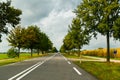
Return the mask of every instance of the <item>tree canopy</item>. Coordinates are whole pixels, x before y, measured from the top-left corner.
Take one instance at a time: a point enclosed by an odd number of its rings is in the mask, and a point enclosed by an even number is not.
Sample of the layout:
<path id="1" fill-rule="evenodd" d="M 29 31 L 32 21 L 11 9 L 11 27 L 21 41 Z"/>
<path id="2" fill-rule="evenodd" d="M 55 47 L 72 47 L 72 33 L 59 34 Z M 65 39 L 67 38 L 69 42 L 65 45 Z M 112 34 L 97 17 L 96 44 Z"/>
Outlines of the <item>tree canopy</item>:
<path id="1" fill-rule="evenodd" d="M 35 25 L 31 25 L 31 26 L 26 27 L 28 28 L 23 28 L 20 26 L 18 26 L 14 28 L 11 30 L 9 35 L 7 39 L 11 46 L 16 47 L 19 49 L 19 53 L 20 52 L 20 48 L 26 49 L 30 49 L 31 51 L 31 55 L 32 57 L 33 50 L 37 50 L 39 54 L 39 51 L 43 51 L 41 52 L 45 51 L 49 51 L 47 50 L 52 49 L 52 45 L 53 47 L 52 43 L 49 38 L 45 33 L 41 32 L 40 28 L 39 27 Z"/>
<path id="2" fill-rule="evenodd" d="M 97 33 L 101 33 L 101 34 L 106 36 L 107 40 L 107 60 L 109 63 L 110 59 L 110 51 L 109 47 L 110 49 L 109 40 L 110 36 L 112 36 L 116 39 L 120 38 L 119 36 L 118 38 L 119 34 L 118 32 L 120 28 L 119 24 L 118 20 L 119 22 L 120 14 L 119 16 L 120 11 L 120 7 L 119 0 L 83 0 L 83 2 L 79 5 L 78 5 L 77 9 L 73 12 L 75 12 L 77 16 L 81 21 L 84 26 L 85 30 L 87 30 L 89 33 L 89 35 L 94 35 L 96 38 Z"/>
<path id="3" fill-rule="evenodd" d="M 69 27 L 68 33 L 65 37 L 63 41 L 63 46 L 62 44 L 61 50 L 65 51 L 63 50 L 65 49 L 66 50 L 70 50 L 77 49 L 79 53 L 78 52 L 78 56 L 80 56 L 80 50 L 83 46 L 84 45 L 88 44 L 91 37 L 92 36 L 87 35 L 90 34 L 84 30 L 84 28 L 81 23 L 80 19 L 76 17 L 76 19 L 75 17 L 72 21 L 72 23 Z"/>
<path id="4" fill-rule="evenodd" d="M 23 28 L 19 25 L 18 26 L 12 29 L 9 33 L 9 35 L 7 39 L 11 46 L 17 47 L 18 49 L 18 58 L 19 56 L 21 46 L 22 48 L 25 42 L 24 39 L 25 39 L 24 35 L 25 33 L 25 29 Z"/>
<path id="5" fill-rule="evenodd" d="M 0 2 L 0 42 L 1 40 L 2 33 L 6 33 L 4 34 L 8 33 L 8 27 L 5 25 L 10 24 L 11 24 L 11 26 L 15 27 L 15 25 L 19 24 L 20 20 L 21 20 L 20 16 L 22 13 L 23 12 L 19 9 L 17 9 L 12 6 L 11 5 L 11 1 L 9 0 L 6 1 L 8 2 Z"/>

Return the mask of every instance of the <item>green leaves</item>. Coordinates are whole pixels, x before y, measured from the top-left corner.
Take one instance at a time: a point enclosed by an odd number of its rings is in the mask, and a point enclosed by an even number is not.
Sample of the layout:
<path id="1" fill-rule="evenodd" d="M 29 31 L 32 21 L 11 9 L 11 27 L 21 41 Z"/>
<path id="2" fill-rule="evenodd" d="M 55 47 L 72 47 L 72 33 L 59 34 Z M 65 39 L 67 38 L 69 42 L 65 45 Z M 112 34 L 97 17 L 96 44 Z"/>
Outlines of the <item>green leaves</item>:
<path id="1" fill-rule="evenodd" d="M 94 33 L 93 31 L 97 31 L 102 34 L 104 34 L 102 35 L 106 34 L 106 31 L 110 31 L 110 34 L 112 30 L 113 32 L 112 28 L 113 30 L 112 26 L 114 25 L 114 21 L 119 17 L 118 13 L 119 15 L 119 7 L 120 3 L 119 5 L 118 0 L 113 1 L 113 0 L 106 1 L 104 0 L 89 0 L 91 1 L 87 0 L 83 0 L 83 3 L 80 4 L 75 11 L 76 15 L 80 18 L 83 23 L 84 23 L 85 27 L 89 28 L 89 30 L 92 30 L 92 32 L 89 33 Z"/>
<path id="2" fill-rule="evenodd" d="M 48 36 L 44 33 L 42 31 L 41 35 L 40 48 L 39 48 L 42 52 L 45 51 L 49 51 L 49 49 L 52 49 L 53 44 L 52 43 Z"/>
<path id="3" fill-rule="evenodd" d="M 19 24 L 20 18 L 21 13 L 22 15 L 22 11 L 18 9 L 14 9 L 16 8 L 9 6 L 11 5 L 11 1 L 9 0 L 6 1 L 8 2 L 0 2 L 0 40 L 1 38 L 1 34 L 3 33 L 7 34 L 5 33 L 8 33 L 8 27 L 6 27 L 6 24 L 11 24 L 14 28 L 15 26 L 15 25 Z"/>
<path id="4" fill-rule="evenodd" d="M 31 51 L 31 55 L 33 50 L 33 49 L 37 49 L 43 51 L 49 51 L 47 50 L 52 49 L 52 45 L 53 47 L 52 43 L 49 38 L 45 33 L 41 32 L 39 28 L 37 27 L 39 26 L 33 25 L 29 26 L 26 28 L 27 29 L 20 27 L 22 26 L 18 26 L 14 28 L 11 30 L 7 39 L 11 46 L 16 47 L 19 49 L 21 48 L 26 49 L 30 49 Z"/>
<path id="5" fill-rule="evenodd" d="M 62 51 L 64 51 L 64 49 L 69 50 L 76 49 L 80 50 L 83 46 L 84 45 L 88 44 L 90 39 L 89 33 L 87 31 L 83 31 L 86 29 L 82 26 L 82 24 L 79 18 L 75 17 L 77 18 L 75 18 L 72 20 L 72 24 L 69 26 L 69 30 L 67 35 L 65 37 L 63 42 L 64 42 L 63 46 L 61 48 Z"/>
<path id="6" fill-rule="evenodd" d="M 118 40 L 120 40 L 120 18 L 118 18 L 115 22 L 113 26 L 113 37 Z M 119 26 L 119 27 L 118 28 L 118 26 Z"/>
<path id="7" fill-rule="evenodd" d="M 24 43 L 22 39 L 24 39 L 22 37 L 24 33 L 23 32 L 24 28 L 22 28 L 19 24 L 18 26 L 12 29 L 9 33 L 9 35 L 7 39 L 9 43 L 10 41 L 11 44 L 9 45 L 16 47 L 21 47 L 22 45 L 20 44 Z"/>
<path id="8" fill-rule="evenodd" d="M 83 2 L 79 5 L 78 6 L 76 10 L 74 11 L 79 19 L 80 19 L 83 24 L 84 28 L 84 30 L 87 30 L 89 34 L 89 35 L 93 35 L 95 38 L 98 32 L 99 33 L 103 35 L 106 35 L 107 39 L 107 49 L 108 55 L 107 60 L 108 62 L 110 58 L 109 53 L 109 37 L 111 37 L 111 36 L 115 38 L 116 39 L 120 39 L 120 32 L 119 34 L 120 28 L 119 23 L 120 23 L 118 19 L 120 18 L 120 5 L 119 0 L 83 0 Z"/>

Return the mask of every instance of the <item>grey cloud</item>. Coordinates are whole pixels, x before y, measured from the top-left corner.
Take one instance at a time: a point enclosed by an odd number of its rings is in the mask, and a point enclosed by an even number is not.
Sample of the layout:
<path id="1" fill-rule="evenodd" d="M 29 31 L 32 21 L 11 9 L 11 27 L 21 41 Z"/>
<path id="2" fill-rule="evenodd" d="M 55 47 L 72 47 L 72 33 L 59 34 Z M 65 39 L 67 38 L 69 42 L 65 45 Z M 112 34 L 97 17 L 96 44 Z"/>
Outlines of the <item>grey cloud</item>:
<path id="1" fill-rule="evenodd" d="M 0 52 L 7 52 L 7 50 L 11 47 L 7 45 L 9 45 L 9 44 L 7 40 L 6 41 L 7 36 L 6 35 L 2 35 L 2 42 L 0 44 Z"/>
<path id="2" fill-rule="evenodd" d="M 98 34 L 97 39 L 93 38 L 90 40 L 90 44 L 89 45 L 85 45 L 83 48 L 83 50 L 86 49 L 92 49 L 103 48 L 107 48 L 106 36 L 101 36 L 103 35 Z M 116 41 L 112 38 L 110 38 L 110 48 L 115 48 L 120 47 L 120 42 L 118 41 Z"/>
<path id="3" fill-rule="evenodd" d="M 53 6 L 54 6 L 52 2 L 49 1 L 48 3 L 48 0 L 15 0 L 17 1 L 13 2 L 13 5 L 17 7 L 23 11 L 23 15 L 21 16 L 22 20 L 22 24 L 28 25 L 35 22 L 40 19 L 45 17 L 48 16 L 48 15 L 53 8 Z"/>
<path id="4" fill-rule="evenodd" d="M 37 21 L 40 19 L 41 19 L 48 16 L 51 11 L 54 10 L 58 11 L 58 12 L 62 10 L 67 10 L 71 9 L 75 10 L 74 9 L 80 1 L 81 0 L 73 0 L 75 1 L 71 0 L 13 0 L 13 2 L 12 2 L 15 7 L 19 8 L 23 11 L 23 15 L 21 16 L 22 20 L 22 22 L 20 23 L 27 25 L 28 25 Z"/>
<path id="5" fill-rule="evenodd" d="M 74 14 L 72 12 L 82 0 L 12 0 L 12 5 L 16 8 L 22 9 L 23 13 L 21 17 L 22 18 L 21 25 L 24 26 L 35 24 L 39 26 L 40 26 L 41 30 L 48 34 L 48 35 L 53 42 L 56 47 L 59 48 L 61 46 L 63 38 L 67 34 L 68 26 L 69 25 L 71 24 L 71 21 L 74 16 Z M 83 49 L 95 49 L 99 47 L 106 47 L 106 39 L 105 37 L 101 37 L 101 35 L 98 35 L 98 39 L 96 40 L 93 38 L 88 46 L 84 46 Z M 5 39 L 4 37 L 2 38 L 3 42 L 0 45 L 2 45 L 0 49 L 2 51 L 6 51 L 9 47 L 8 48 L 8 43 Z M 111 41 L 111 46 L 118 47 L 120 44 L 118 41 L 114 42 L 112 38 Z"/>
<path id="6" fill-rule="evenodd" d="M 68 28 L 68 24 L 70 24 L 72 19 L 74 15 L 72 12 L 72 10 L 67 11 L 65 12 L 66 11 L 57 12 L 55 10 L 51 11 L 51 12 L 48 17 L 46 17 L 43 19 L 35 23 L 35 24 L 40 25 L 42 26 L 40 27 L 43 31 L 47 33 L 51 40 L 53 41 L 55 47 L 56 46 L 57 48 L 61 48 L 60 47 L 62 43 L 62 41 L 64 37 L 67 33 Z"/>

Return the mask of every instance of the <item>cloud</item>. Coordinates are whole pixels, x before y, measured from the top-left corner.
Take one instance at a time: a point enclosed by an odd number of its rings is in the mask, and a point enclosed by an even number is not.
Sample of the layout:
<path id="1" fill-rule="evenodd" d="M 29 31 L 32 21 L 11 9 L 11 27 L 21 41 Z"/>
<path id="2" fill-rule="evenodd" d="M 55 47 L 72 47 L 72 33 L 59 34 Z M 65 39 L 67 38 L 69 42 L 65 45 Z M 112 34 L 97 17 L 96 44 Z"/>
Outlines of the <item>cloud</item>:
<path id="1" fill-rule="evenodd" d="M 60 47 L 62 44 L 63 39 L 67 33 L 68 29 L 68 25 L 70 25 L 73 18 L 74 16 L 75 18 L 75 14 L 72 12 L 82 0 L 12 0 L 12 6 L 14 6 L 14 7 L 22 10 L 23 14 L 21 16 L 21 24 L 22 26 L 26 26 L 34 24 L 40 27 L 41 31 L 45 32 L 47 34 L 54 44 L 55 47 L 60 48 Z M 104 37 L 99 34 L 97 40 L 93 38 L 88 46 L 84 46 L 83 49 L 95 49 L 99 47 L 106 47 L 106 37 Z M 10 48 L 9 44 L 6 39 L 6 38 L 5 34 L 2 38 L 2 43 L 0 43 L 0 51 L 6 51 Z M 112 38 L 110 43 L 112 48 L 113 47 L 119 47 L 120 44 L 119 41 L 114 42 Z M 7 0 L 2 0 L 5 1 Z"/>
<path id="2" fill-rule="evenodd" d="M 7 36 L 6 35 L 2 35 L 2 42 L 0 44 L 0 52 L 7 52 L 7 50 L 11 47 L 7 45 L 9 45 L 9 44 L 7 40 L 6 41 Z"/>
<path id="3" fill-rule="evenodd" d="M 61 45 L 64 37 L 67 33 L 68 29 L 68 24 L 70 24 L 73 17 L 75 16 L 72 12 L 72 10 L 66 10 L 68 11 L 64 10 L 57 12 L 56 10 L 52 10 L 54 11 L 50 11 L 52 12 L 46 17 L 39 21 L 39 22 L 33 24 L 40 25 L 41 30 L 45 32 L 50 38 L 53 42 L 54 43 L 54 47 L 55 46 L 58 48 L 60 48 Z"/>
<path id="4" fill-rule="evenodd" d="M 49 15 L 49 13 L 55 9 L 57 11 L 65 10 L 66 8 L 66 10 L 73 9 L 73 11 L 76 7 L 79 1 L 80 3 L 80 0 L 72 1 L 74 0 L 65 0 L 67 1 L 61 0 L 56 0 L 58 1 L 54 0 L 13 0 L 12 5 L 13 5 L 17 8 L 21 9 L 23 13 L 24 14 L 20 17 L 22 18 L 21 24 L 25 25 L 29 25 L 29 24 L 37 22 L 38 20 L 43 18 Z"/>
<path id="5" fill-rule="evenodd" d="M 22 10 L 23 13 L 21 17 L 22 19 L 21 23 L 24 25 L 28 25 L 37 21 L 40 19 L 44 18 L 44 17 L 48 16 L 48 15 L 51 11 L 53 9 L 54 5 L 52 2 L 53 1 L 45 0 L 22 0 L 18 1 L 20 0 L 16 0 L 12 2 L 13 5 L 18 8 Z"/>
<path id="6" fill-rule="evenodd" d="M 21 16 L 21 24 L 22 26 L 26 26 L 30 25 L 35 24 L 38 26 L 40 26 L 41 30 L 45 32 L 50 38 L 53 42 L 56 47 L 59 48 L 61 46 L 62 42 L 63 39 L 66 34 L 67 34 L 68 26 L 71 22 L 71 21 L 74 16 L 74 14 L 72 12 L 80 2 L 82 0 L 12 0 L 12 6 L 14 6 L 16 8 L 21 9 L 23 14 Z M 7 36 L 3 36 L 2 40 L 3 40 L 1 44 L 0 42 L 1 47 L 1 51 L 5 51 L 9 48 L 8 45 L 9 44 L 6 39 L 5 37 Z"/>
<path id="7" fill-rule="evenodd" d="M 97 35 L 97 39 L 93 38 L 91 39 L 89 45 L 87 45 L 83 46 L 83 50 L 86 49 L 92 49 L 103 48 L 107 48 L 107 43 L 106 36 L 103 36 L 99 34 Z M 117 40 L 112 39 L 114 38 L 110 38 L 110 48 L 115 48 L 120 47 L 120 42 Z"/>

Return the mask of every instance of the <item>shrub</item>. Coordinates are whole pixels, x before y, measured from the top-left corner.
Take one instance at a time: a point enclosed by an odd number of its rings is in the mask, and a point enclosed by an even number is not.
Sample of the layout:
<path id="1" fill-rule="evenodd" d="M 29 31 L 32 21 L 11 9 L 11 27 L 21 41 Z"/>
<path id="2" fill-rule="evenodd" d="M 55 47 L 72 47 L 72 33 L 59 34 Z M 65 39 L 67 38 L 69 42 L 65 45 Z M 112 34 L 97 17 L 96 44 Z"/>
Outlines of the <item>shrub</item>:
<path id="1" fill-rule="evenodd" d="M 17 50 L 14 48 L 10 48 L 7 52 L 8 57 L 10 58 L 14 58 L 18 56 L 17 54 Z"/>

